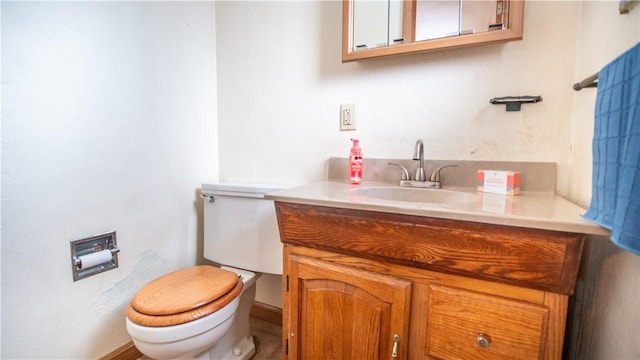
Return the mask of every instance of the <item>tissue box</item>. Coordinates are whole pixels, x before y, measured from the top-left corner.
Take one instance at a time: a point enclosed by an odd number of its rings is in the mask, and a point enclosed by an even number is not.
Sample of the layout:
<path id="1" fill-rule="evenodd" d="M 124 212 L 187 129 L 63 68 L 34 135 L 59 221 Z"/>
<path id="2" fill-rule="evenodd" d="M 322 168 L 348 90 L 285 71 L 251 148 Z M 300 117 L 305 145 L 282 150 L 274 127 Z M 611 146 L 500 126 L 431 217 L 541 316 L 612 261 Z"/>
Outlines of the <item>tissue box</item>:
<path id="1" fill-rule="evenodd" d="M 477 191 L 482 192 L 506 195 L 518 195 L 519 193 L 520 173 L 511 171 L 480 170 L 478 171 L 477 186 Z"/>

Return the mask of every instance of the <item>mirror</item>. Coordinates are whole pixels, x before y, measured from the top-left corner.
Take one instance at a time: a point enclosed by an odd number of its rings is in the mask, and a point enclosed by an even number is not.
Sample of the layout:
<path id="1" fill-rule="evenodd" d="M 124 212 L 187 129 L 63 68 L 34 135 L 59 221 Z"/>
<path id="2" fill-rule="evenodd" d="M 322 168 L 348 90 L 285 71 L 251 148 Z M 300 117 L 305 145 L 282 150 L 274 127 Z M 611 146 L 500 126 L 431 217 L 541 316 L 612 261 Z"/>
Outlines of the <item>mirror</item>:
<path id="1" fill-rule="evenodd" d="M 343 62 L 377 57 L 475 45 L 502 41 L 521 40 L 522 36 L 524 9 L 524 0 L 343 0 Z"/>
<path id="2" fill-rule="evenodd" d="M 403 4 L 402 0 L 373 1 L 353 0 L 353 40 L 354 50 L 361 50 L 391 45 L 402 42 L 402 27 L 403 23 L 402 18 Z"/>

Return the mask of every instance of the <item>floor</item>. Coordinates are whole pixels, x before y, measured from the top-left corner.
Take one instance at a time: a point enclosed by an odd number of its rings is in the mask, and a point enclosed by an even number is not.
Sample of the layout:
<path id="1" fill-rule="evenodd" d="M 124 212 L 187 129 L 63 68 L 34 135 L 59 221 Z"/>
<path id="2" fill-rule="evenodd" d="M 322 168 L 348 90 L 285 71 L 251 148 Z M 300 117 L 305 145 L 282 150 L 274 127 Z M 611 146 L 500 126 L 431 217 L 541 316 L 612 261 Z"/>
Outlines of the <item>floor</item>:
<path id="1" fill-rule="evenodd" d="M 277 359 L 280 360 L 283 358 L 282 353 L 282 344 L 281 340 L 282 336 L 282 328 L 274 324 L 252 317 L 251 318 L 251 329 L 256 346 L 256 353 L 251 360 L 273 360 Z"/>

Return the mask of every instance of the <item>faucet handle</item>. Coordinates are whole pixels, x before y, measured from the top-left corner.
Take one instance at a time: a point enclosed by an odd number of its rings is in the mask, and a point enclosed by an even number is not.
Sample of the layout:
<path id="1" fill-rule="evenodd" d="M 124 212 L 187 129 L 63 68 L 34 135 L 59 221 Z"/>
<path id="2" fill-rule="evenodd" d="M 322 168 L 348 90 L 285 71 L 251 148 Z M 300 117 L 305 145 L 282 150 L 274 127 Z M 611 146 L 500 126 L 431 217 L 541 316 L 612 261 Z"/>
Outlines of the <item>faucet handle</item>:
<path id="1" fill-rule="evenodd" d="M 411 177 L 409 172 L 407 168 L 402 165 L 395 163 L 391 163 L 391 162 L 387 164 L 389 165 L 396 166 L 400 168 L 402 170 L 401 179 L 402 180 L 411 180 Z"/>
<path id="2" fill-rule="evenodd" d="M 433 171 L 430 177 L 430 181 L 436 183 L 435 188 L 441 188 L 440 177 L 440 173 L 442 169 L 452 167 L 457 167 L 457 165 L 446 165 L 439 167 Z"/>

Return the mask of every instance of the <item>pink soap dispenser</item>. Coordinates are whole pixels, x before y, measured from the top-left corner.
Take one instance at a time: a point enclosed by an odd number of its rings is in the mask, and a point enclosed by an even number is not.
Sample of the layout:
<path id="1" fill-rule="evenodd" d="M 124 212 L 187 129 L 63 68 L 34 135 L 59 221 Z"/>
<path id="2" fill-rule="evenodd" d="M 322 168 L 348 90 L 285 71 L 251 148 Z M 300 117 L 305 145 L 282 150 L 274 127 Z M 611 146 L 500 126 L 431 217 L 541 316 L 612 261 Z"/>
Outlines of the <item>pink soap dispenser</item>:
<path id="1" fill-rule="evenodd" d="M 359 146 L 359 140 L 355 139 L 350 139 L 353 143 L 350 151 L 349 160 L 349 179 L 351 184 L 361 184 L 363 177 L 363 161 L 361 148 Z"/>

